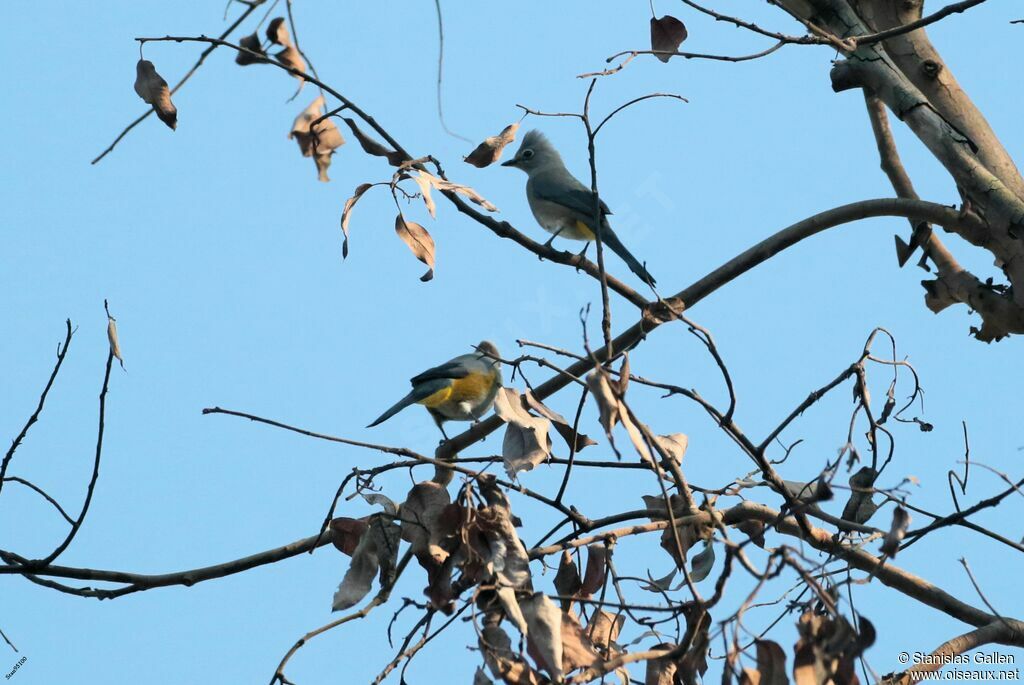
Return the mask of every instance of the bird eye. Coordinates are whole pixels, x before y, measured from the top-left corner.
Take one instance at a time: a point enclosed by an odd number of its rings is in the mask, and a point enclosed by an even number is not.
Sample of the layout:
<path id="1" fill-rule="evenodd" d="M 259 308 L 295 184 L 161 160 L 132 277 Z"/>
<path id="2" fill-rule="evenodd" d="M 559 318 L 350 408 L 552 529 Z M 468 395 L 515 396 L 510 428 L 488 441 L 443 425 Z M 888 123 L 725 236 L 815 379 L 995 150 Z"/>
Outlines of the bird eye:
<path id="1" fill-rule="evenodd" d="M 524 159 L 528 159 L 532 158 L 534 154 L 533 150 L 529 149 L 528 149 L 523 152 L 522 156 Z"/>

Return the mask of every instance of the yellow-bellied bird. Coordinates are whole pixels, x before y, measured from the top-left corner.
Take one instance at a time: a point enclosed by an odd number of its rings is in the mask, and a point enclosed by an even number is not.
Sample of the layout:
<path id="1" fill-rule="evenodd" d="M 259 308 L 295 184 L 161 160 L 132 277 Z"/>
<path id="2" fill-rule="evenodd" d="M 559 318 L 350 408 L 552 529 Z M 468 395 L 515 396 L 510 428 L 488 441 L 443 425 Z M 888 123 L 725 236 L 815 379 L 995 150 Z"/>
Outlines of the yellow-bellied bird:
<path id="1" fill-rule="evenodd" d="M 385 421 L 403 409 L 413 404 L 424 405 L 447 440 L 447 436 L 442 425 L 444 421 L 476 421 L 489 411 L 502 384 L 499 359 L 500 355 L 495 345 L 487 340 L 476 345 L 477 352 L 458 356 L 439 366 L 427 370 L 409 380 L 414 388 L 408 394 L 367 427 L 373 427 Z"/>
<path id="2" fill-rule="evenodd" d="M 553 235 L 548 244 L 557 236 L 588 242 L 595 240 L 595 197 L 591 189 L 585 186 L 568 171 L 559 153 L 541 132 L 533 130 L 527 133 L 514 157 L 501 165 L 522 169 L 528 176 L 526 192 L 529 205 L 538 223 Z M 619 256 L 636 275 L 653 287 L 656 282 L 644 267 L 626 248 L 611 228 L 606 218 L 611 212 L 604 202 L 600 200 L 599 211 L 602 243 Z"/>

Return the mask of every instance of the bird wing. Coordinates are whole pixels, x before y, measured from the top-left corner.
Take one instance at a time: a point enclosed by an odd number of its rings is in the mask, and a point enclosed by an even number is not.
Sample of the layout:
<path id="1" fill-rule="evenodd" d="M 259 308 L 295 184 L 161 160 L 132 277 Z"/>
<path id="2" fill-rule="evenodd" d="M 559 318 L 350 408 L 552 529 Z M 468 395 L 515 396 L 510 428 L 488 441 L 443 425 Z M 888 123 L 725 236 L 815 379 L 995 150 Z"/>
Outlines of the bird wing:
<path id="1" fill-rule="evenodd" d="M 591 219 L 594 214 L 594 193 L 585 187 L 574 178 L 569 175 L 569 182 L 561 182 L 541 176 L 534 180 L 532 189 L 538 198 L 561 205 Z M 604 201 L 600 200 L 601 215 L 613 214 Z"/>
<path id="2" fill-rule="evenodd" d="M 464 378 L 474 371 L 478 370 L 480 360 L 478 354 L 467 354 L 455 358 L 445 363 L 427 370 L 412 378 L 410 382 L 415 386 L 428 381 L 441 379 L 450 380 Z"/>

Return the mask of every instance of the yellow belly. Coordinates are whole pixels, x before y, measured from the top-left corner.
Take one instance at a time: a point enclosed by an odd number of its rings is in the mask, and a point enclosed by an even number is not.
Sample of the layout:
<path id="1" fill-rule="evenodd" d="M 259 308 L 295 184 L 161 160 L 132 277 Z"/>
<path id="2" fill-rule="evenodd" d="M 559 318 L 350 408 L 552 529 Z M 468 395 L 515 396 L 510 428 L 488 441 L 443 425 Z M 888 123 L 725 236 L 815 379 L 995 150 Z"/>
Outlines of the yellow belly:
<path id="1" fill-rule="evenodd" d="M 596 239 L 595 233 L 584 222 L 577 220 L 575 223 L 575 234 L 570 237 L 580 240 L 592 241 Z"/>
<path id="2" fill-rule="evenodd" d="M 490 391 L 493 385 L 495 377 L 494 373 L 488 374 L 478 374 L 469 375 L 463 378 L 453 380 L 451 385 L 442 389 L 417 402 L 429 408 L 437 408 L 443 405 L 465 402 L 475 403 L 481 401 Z"/>

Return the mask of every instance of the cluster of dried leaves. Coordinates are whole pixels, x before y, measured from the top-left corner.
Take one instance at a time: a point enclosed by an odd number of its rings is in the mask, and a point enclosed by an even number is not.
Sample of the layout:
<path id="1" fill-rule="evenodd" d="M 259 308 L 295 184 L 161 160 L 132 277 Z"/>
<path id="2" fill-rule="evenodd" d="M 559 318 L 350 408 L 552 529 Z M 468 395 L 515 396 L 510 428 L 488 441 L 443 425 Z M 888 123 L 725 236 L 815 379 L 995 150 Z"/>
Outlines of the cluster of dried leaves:
<path id="1" fill-rule="evenodd" d="M 265 45 L 261 40 L 258 31 L 246 36 L 239 40 L 239 45 L 247 52 L 239 52 L 235 59 L 237 65 L 244 66 L 265 63 L 273 59 L 288 68 L 301 73 L 306 73 L 306 63 L 296 45 L 294 45 L 286 25 L 285 17 L 276 17 L 269 23 L 265 32 L 266 41 Z M 283 48 L 272 55 L 267 51 L 272 44 Z M 300 77 L 300 89 L 303 82 Z"/>

